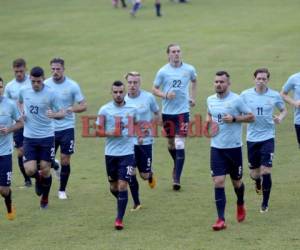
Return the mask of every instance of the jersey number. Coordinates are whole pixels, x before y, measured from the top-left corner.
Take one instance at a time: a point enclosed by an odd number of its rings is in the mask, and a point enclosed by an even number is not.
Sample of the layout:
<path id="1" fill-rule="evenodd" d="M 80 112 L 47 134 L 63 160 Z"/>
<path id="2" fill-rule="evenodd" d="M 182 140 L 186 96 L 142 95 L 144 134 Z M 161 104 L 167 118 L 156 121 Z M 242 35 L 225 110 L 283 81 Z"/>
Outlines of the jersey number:
<path id="1" fill-rule="evenodd" d="M 10 184 L 11 182 L 12 176 L 12 172 L 8 172 L 6 173 L 7 175 L 7 184 Z"/>
<path id="2" fill-rule="evenodd" d="M 30 105 L 30 113 L 34 114 L 38 114 L 39 107 L 37 106 Z"/>
<path id="3" fill-rule="evenodd" d="M 263 115 L 263 107 L 257 107 L 257 115 Z"/>
<path id="4" fill-rule="evenodd" d="M 217 121 L 218 123 L 222 123 L 222 114 L 218 114 L 217 117 Z"/>
<path id="5" fill-rule="evenodd" d="M 181 86 L 181 80 L 173 80 L 173 86 L 172 84 L 173 88 L 180 88 Z"/>

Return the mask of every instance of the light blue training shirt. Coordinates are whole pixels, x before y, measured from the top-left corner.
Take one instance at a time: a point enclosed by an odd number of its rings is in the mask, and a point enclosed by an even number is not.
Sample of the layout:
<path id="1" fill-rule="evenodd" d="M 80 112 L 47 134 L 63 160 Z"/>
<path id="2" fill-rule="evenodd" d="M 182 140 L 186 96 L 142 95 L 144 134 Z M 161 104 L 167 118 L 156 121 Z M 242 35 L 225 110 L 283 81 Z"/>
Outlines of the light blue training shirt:
<path id="1" fill-rule="evenodd" d="M 169 114 L 173 115 L 176 114 L 180 114 L 189 112 L 190 107 L 189 102 L 189 87 L 190 81 L 196 80 L 197 74 L 195 68 L 191 65 L 184 63 L 179 67 L 174 67 L 169 63 L 161 68 L 156 75 L 154 82 L 154 86 L 159 88 L 165 93 L 174 92 L 177 96 L 173 99 L 162 99 L 162 114 Z"/>
<path id="2" fill-rule="evenodd" d="M 215 94 L 208 97 L 207 100 L 208 113 L 212 116 L 212 120 L 218 124 L 218 133 L 211 138 L 211 147 L 219 148 L 221 149 L 242 147 L 242 123 L 238 122 L 231 123 L 227 123 L 223 122 L 223 115 L 228 114 L 233 116 L 237 116 L 242 114 L 251 113 L 251 109 L 245 104 L 239 95 L 230 91 L 224 98 L 220 98 Z"/>
<path id="3" fill-rule="evenodd" d="M 269 88 L 264 93 L 260 93 L 256 92 L 255 88 L 251 88 L 242 92 L 240 96 L 244 101 L 248 107 L 250 107 L 251 111 L 255 116 L 255 121 L 247 125 L 247 141 L 254 142 L 264 141 L 275 137 L 275 124 L 273 120 L 273 115 L 275 106 L 280 112 L 285 106 L 284 102 L 279 93 L 279 92 L 273 90 Z"/>

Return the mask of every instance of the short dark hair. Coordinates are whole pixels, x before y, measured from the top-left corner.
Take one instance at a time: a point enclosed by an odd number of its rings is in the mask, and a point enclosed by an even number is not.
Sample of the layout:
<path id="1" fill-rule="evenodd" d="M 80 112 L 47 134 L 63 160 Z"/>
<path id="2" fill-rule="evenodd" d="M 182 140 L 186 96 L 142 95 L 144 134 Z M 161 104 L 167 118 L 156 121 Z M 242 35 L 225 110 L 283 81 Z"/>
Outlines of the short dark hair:
<path id="1" fill-rule="evenodd" d="M 14 60 L 12 64 L 13 68 L 18 67 L 26 67 L 26 61 L 22 58 L 18 58 Z"/>
<path id="2" fill-rule="evenodd" d="M 180 46 L 178 44 L 172 43 L 168 45 L 166 51 L 168 55 L 170 51 L 170 48 L 176 46 Z"/>
<path id="3" fill-rule="evenodd" d="M 122 81 L 118 80 L 117 80 L 112 83 L 112 87 L 115 86 L 117 87 L 124 86 L 124 83 Z"/>
<path id="4" fill-rule="evenodd" d="M 65 63 L 63 59 L 61 58 L 54 58 L 50 61 L 50 65 L 53 63 L 57 63 L 62 65 L 64 68 L 64 63 Z"/>
<path id="5" fill-rule="evenodd" d="M 268 69 L 266 68 L 259 68 L 257 69 L 256 69 L 253 75 L 254 75 L 255 78 L 257 75 L 257 74 L 262 73 L 266 73 L 267 75 L 268 80 L 270 76 L 270 73 Z"/>
<path id="6" fill-rule="evenodd" d="M 0 78 L 0 82 L 4 82 L 1 76 Z"/>
<path id="7" fill-rule="evenodd" d="M 37 66 L 35 67 L 33 67 L 30 72 L 30 75 L 34 77 L 44 77 L 44 71 L 41 67 Z"/>
<path id="8" fill-rule="evenodd" d="M 223 76 L 224 75 L 228 78 L 230 78 L 230 76 L 228 72 L 223 70 L 219 71 L 217 71 L 216 74 L 216 76 Z"/>

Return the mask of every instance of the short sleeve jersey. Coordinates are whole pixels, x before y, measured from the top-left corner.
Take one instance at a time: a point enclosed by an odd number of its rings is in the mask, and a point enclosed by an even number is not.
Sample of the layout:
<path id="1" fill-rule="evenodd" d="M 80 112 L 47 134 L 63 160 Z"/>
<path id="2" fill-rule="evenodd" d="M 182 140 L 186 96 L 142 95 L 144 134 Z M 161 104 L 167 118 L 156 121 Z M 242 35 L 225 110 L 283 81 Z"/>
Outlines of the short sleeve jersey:
<path id="1" fill-rule="evenodd" d="M 153 144 L 152 129 L 151 129 L 153 118 L 153 113 L 159 112 L 159 108 L 155 98 L 152 94 L 146 91 L 143 90 L 142 89 L 137 97 L 129 97 L 127 94 L 125 98 L 126 103 L 131 104 L 131 105 L 136 107 L 138 115 L 137 118 L 139 129 L 141 129 L 145 135 L 143 139 L 143 145 Z M 135 142 L 133 142 L 137 145 L 138 143 L 137 138 L 135 138 Z M 145 129 L 148 131 L 144 131 L 143 124 L 146 124 Z"/>
<path id="2" fill-rule="evenodd" d="M 294 100 L 300 100 L 300 72 L 289 77 L 287 81 L 284 85 L 282 89 L 283 91 L 287 93 L 290 91 L 292 91 L 294 95 Z M 300 125 L 300 108 L 294 108 L 294 123 L 298 125 Z"/>
<path id="3" fill-rule="evenodd" d="M 54 124 L 53 119 L 47 117 L 47 111 L 51 110 L 56 112 L 61 109 L 60 103 L 54 91 L 48 86 L 44 85 L 41 91 L 36 91 L 31 87 L 22 88 L 20 91 L 19 102 L 24 105 L 25 121 L 24 127 L 24 131 L 23 136 L 29 138 L 44 138 L 54 136 Z"/>
<path id="4" fill-rule="evenodd" d="M 251 111 L 255 116 L 255 121 L 247 125 L 247 141 L 256 142 L 260 141 L 264 141 L 275 137 L 275 125 L 273 119 L 274 108 L 276 107 L 279 111 L 280 110 L 284 109 L 285 105 L 283 100 L 278 92 L 268 88 L 266 92 L 262 93 L 256 92 L 255 88 L 251 88 L 242 92 L 241 95 L 242 98 L 246 104 L 251 110 Z"/>
<path id="5" fill-rule="evenodd" d="M 189 104 L 189 87 L 190 81 L 196 80 L 197 74 L 195 68 L 191 65 L 184 63 L 179 67 L 174 67 L 168 63 L 161 68 L 156 75 L 154 82 L 154 86 L 160 88 L 164 93 L 173 92 L 177 95 L 174 99 L 162 99 L 162 114 L 178 114 L 185 113 L 189 112 L 190 107 Z"/>
<path id="6" fill-rule="evenodd" d="M 76 82 L 71 79 L 67 77 L 65 77 L 64 81 L 61 83 L 57 83 L 52 79 L 54 78 L 49 78 L 45 81 L 45 85 L 47 85 L 52 88 L 55 92 L 58 98 L 59 99 L 63 109 L 66 109 L 76 103 L 78 103 L 84 100 L 85 99 L 81 91 L 80 86 Z M 55 119 L 54 121 L 55 131 L 61 131 L 67 129 L 76 127 L 75 126 L 75 114 L 73 113 L 67 113 L 65 117 L 62 119 Z"/>
<path id="7" fill-rule="evenodd" d="M 121 136 L 107 136 L 105 143 L 105 155 L 116 156 L 122 156 L 127 155 L 134 154 L 134 137 L 135 139 L 134 128 L 131 126 L 134 126 L 134 122 L 137 114 L 136 107 L 126 103 L 122 106 L 118 106 L 112 101 L 105 105 L 100 108 L 98 112 L 98 118 L 95 124 L 99 125 L 104 126 L 106 132 L 114 132 L 117 126 L 121 126 Z M 100 116 L 105 116 L 105 124 L 101 124 Z"/>
<path id="8" fill-rule="evenodd" d="M 26 75 L 24 81 L 20 82 L 19 82 L 15 79 L 14 79 L 8 83 L 6 85 L 4 93 L 4 96 L 8 97 L 8 98 L 13 100 L 17 102 L 18 101 L 20 89 L 26 87 L 30 87 L 31 85 L 31 81 L 28 75 Z"/>
<path id="9" fill-rule="evenodd" d="M 211 138 L 211 146 L 217 148 L 223 149 L 241 147 L 242 145 L 242 123 L 234 122 L 236 123 L 227 123 L 223 122 L 223 115 L 228 114 L 234 116 L 240 115 L 244 113 L 249 113 L 252 111 L 246 105 L 238 94 L 231 92 L 229 92 L 224 98 L 220 98 L 215 94 L 207 98 L 207 102 L 208 112 L 211 116 L 213 121 L 217 123 L 218 127 L 218 133 Z"/>
<path id="10" fill-rule="evenodd" d="M 3 127 L 11 127 L 14 123 L 14 122 L 19 120 L 20 118 L 20 114 L 18 110 L 15 102 L 6 97 L 0 96 L 0 128 Z M 6 135 L 2 135 L 0 131 L 0 156 L 12 154 L 13 148 L 13 138 L 12 133 L 10 133 Z"/>

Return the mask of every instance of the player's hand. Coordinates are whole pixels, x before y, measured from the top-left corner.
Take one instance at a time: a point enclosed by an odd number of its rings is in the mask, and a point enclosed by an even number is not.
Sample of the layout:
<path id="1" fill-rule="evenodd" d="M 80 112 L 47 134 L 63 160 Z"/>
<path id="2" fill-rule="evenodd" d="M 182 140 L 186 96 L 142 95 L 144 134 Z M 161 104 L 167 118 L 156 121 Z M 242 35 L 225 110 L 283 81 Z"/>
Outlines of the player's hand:
<path id="1" fill-rule="evenodd" d="M 47 117 L 53 119 L 51 118 L 55 118 L 55 113 L 50 109 L 48 109 L 46 113 Z"/>
<path id="2" fill-rule="evenodd" d="M 138 144 L 141 145 L 143 144 L 143 137 L 138 137 Z"/>
<path id="3" fill-rule="evenodd" d="M 300 100 L 296 100 L 298 101 L 295 101 L 295 106 L 294 104 L 295 108 L 300 108 Z"/>
<path id="4" fill-rule="evenodd" d="M 283 120 L 279 117 L 281 116 L 275 115 L 273 115 L 273 120 L 275 123 L 276 124 L 280 124 L 282 121 Z"/>
<path id="5" fill-rule="evenodd" d="M 166 95 L 166 99 L 170 99 L 171 100 L 175 98 L 176 96 L 175 92 L 168 92 Z"/>
<path id="6" fill-rule="evenodd" d="M 24 114 L 22 114 L 21 117 L 22 118 L 25 123 L 26 121 L 26 115 Z"/>
<path id="7" fill-rule="evenodd" d="M 224 121 L 222 122 L 228 123 L 232 123 L 233 121 L 233 116 L 229 114 L 225 114 L 222 119 Z"/>
<path id="8" fill-rule="evenodd" d="M 191 99 L 190 97 L 189 102 L 190 107 L 194 107 L 196 104 L 194 99 L 192 97 Z"/>
<path id="9" fill-rule="evenodd" d="M 10 133 L 10 132 L 9 128 L 5 127 L 0 127 L 0 134 L 2 135 L 6 135 Z"/>
<path id="10" fill-rule="evenodd" d="M 66 109 L 66 114 L 72 114 L 73 112 L 73 107 L 71 106 Z"/>
<path id="11" fill-rule="evenodd" d="M 204 135 L 208 138 L 214 137 L 218 133 L 219 129 L 218 124 L 217 122 L 210 120 L 208 120 L 204 122 L 204 126 L 203 129 Z"/>

